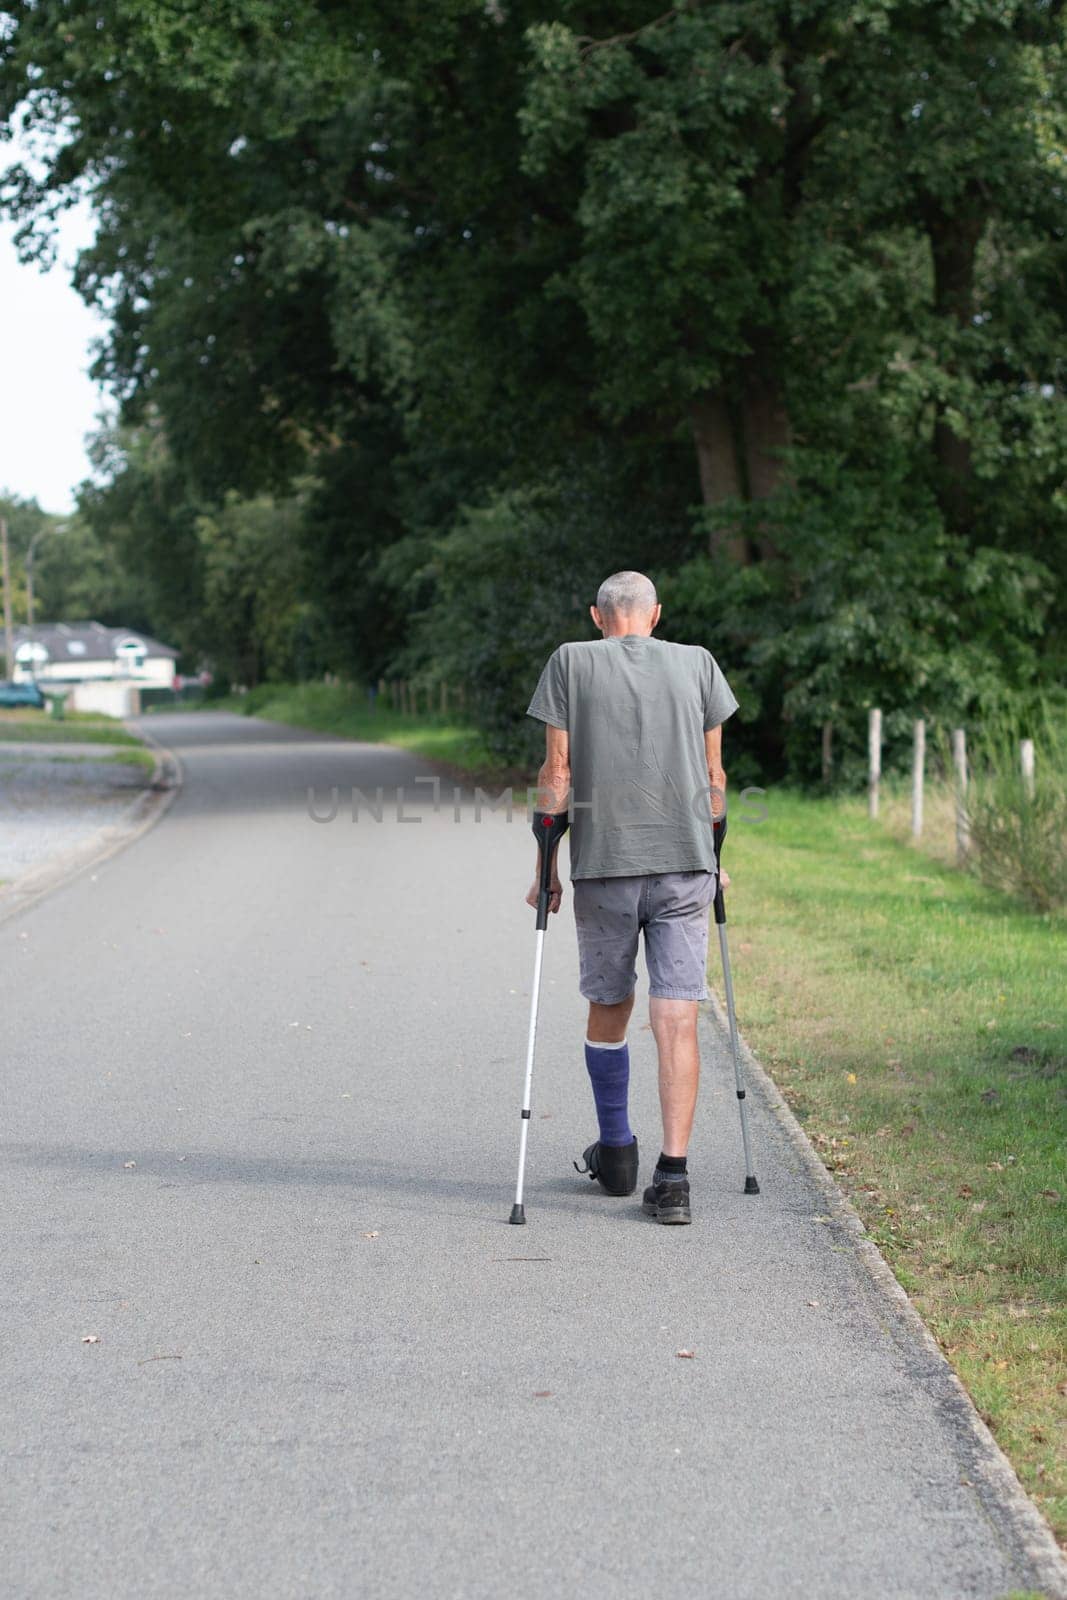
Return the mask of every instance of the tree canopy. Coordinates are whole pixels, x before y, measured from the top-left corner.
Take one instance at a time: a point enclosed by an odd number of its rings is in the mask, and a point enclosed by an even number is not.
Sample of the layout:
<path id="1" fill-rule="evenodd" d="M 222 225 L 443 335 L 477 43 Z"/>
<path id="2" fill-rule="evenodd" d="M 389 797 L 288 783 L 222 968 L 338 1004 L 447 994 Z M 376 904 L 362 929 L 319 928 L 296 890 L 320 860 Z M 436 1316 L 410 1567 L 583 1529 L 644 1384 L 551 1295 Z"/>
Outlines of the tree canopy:
<path id="1" fill-rule="evenodd" d="M 459 676 L 501 752 L 523 751 L 525 694 L 546 650 L 589 629 L 582 612 L 598 573 L 638 564 L 662 586 L 668 634 L 708 644 L 742 687 L 742 734 L 765 771 L 812 772 L 819 722 L 861 728 L 863 708 L 955 718 L 1037 693 L 1063 678 L 1067 492 L 1064 325 L 1067 308 L 1067 26 L 1060 0 L 759 0 L 655 7 L 495 0 L 397 0 L 396 5 L 258 0 L 191 9 L 168 0 L 38 0 L 13 6 L 0 45 L 0 116 L 21 120 L 46 154 L 39 170 L 9 169 L 2 193 L 28 256 L 47 252 L 49 218 L 78 192 L 91 194 L 101 226 L 77 268 L 79 290 L 108 314 L 110 333 L 95 370 L 122 403 L 119 434 L 101 444 L 109 481 L 85 494 L 82 514 L 145 599 L 153 626 L 240 680 L 326 670 Z"/>

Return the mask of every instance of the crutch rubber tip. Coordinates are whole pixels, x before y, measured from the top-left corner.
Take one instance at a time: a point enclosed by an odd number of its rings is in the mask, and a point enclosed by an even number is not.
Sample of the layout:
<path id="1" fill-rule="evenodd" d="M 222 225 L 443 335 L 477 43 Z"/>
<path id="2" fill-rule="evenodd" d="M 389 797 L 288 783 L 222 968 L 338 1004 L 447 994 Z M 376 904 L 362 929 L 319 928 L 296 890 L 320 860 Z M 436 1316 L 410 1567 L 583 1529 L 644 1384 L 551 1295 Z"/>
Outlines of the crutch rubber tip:
<path id="1" fill-rule="evenodd" d="M 745 1180 L 744 1193 L 749 1194 L 761 1193 L 758 1182 L 754 1175 L 748 1175 Z"/>
<path id="2" fill-rule="evenodd" d="M 526 1223 L 524 1205 L 517 1203 L 513 1205 L 509 1220 L 510 1224 L 516 1224 L 521 1225 Z"/>

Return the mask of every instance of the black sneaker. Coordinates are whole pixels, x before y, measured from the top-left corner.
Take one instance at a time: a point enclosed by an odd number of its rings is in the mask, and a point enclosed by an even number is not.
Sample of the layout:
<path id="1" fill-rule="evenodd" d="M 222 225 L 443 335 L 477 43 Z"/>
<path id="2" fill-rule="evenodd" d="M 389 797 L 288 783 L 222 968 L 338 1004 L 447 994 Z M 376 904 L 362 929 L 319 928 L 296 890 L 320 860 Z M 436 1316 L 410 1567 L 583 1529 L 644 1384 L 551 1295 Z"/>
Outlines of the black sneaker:
<path id="1" fill-rule="evenodd" d="M 633 1193 L 637 1185 L 638 1167 L 638 1145 L 635 1137 L 630 1145 L 622 1147 L 607 1146 L 597 1142 L 587 1147 L 583 1153 L 583 1166 L 573 1163 L 576 1171 L 598 1181 L 606 1192 L 614 1196 L 627 1196 Z"/>
<path id="2" fill-rule="evenodd" d="M 643 1199 L 643 1211 L 661 1223 L 679 1225 L 691 1223 L 690 1202 L 690 1190 L 688 1178 L 683 1176 L 674 1180 L 661 1182 L 645 1189 Z"/>

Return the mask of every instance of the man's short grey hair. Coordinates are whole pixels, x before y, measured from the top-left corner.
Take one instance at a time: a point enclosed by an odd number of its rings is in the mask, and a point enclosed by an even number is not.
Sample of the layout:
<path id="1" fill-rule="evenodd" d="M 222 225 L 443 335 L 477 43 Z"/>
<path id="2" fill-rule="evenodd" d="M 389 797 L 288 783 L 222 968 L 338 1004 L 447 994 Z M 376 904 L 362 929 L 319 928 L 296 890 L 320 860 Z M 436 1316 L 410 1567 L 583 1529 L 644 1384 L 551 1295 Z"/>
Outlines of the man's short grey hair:
<path id="1" fill-rule="evenodd" d="M 651 613 L 658 603 L 656 588 L 649 578 L 636 571 L 621 571 L 610 576 L 601 583 L 597 594 L 596 607 L 603 616 L 641 616 Z"/>

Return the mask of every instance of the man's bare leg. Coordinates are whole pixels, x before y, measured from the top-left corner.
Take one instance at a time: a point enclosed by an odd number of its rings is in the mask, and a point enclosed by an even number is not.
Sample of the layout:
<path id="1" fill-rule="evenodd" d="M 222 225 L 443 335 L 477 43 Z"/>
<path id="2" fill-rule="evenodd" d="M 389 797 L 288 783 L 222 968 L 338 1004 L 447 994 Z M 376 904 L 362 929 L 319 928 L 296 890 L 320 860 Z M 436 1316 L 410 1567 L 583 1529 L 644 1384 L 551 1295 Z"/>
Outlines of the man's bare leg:
<path id="1" fill-rule="evenodd" d="M 624 1038 L 634 1003 L 634 997 L 632 993 L 628 998 L 614 1005 L 604 1005 L 590 1001 L 587 1031 L 587 1039 L 599 1043 L 616 1043 Z"/>
<path id="2" fill-rule="evenodd" d="M 650 1019 L 659 1057 L 659 1089 L 663 1127 L 663 1155 L 682 1158 L 686 1156 L 694 1118 L 699 1080 L 699 1054 L 697 1038 L 697 1001 L 650 997 Z"/>

